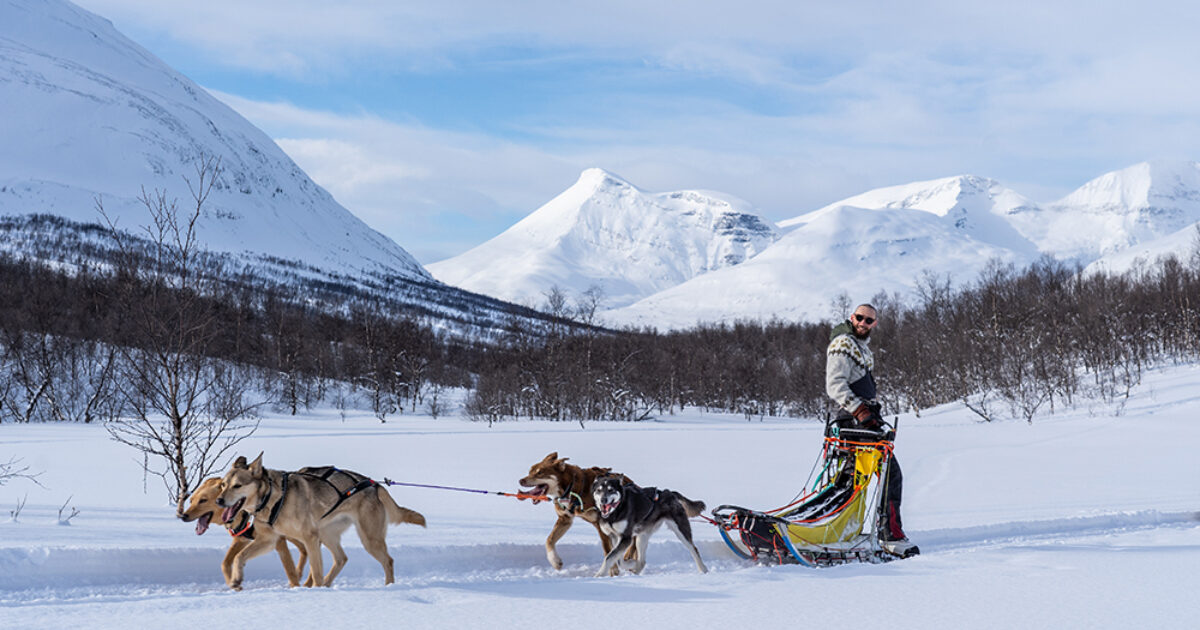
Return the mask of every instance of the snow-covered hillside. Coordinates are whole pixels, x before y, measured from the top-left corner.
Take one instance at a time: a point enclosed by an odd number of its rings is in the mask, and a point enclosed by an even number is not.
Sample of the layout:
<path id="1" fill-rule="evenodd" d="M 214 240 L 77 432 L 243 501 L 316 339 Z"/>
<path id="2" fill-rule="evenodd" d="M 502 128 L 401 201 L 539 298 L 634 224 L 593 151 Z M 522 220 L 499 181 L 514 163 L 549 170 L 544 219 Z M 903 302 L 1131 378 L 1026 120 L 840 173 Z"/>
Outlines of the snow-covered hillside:
<path id="1" fill-rule="evenodd" d="M 923 274 L 930 273 L 959 282 L 970 280 L 992 260 L 1025 265 L 1036 257 L 1038 249 L 1004 221 L 1007 213 L 1029 211 L 1035 204 L 992 181 L 968 175 L 871 191 L 780 223 L 789 232 L 758 256 L 736 267 L 702 276 L 652 296 L 630 306 L 605 313 L 608 322 L 623 324 L 685 327 L 701 322 L 753 319 L 817 320 L 836 315 L 831 308 L 836 297 L 844 294 L 857 304 L 884 290 L 910 296 Z"/>
<path id="2" fill-rule="evenodd" d="M 1043 254 L 1113 272 L 1128 269 L 1139 259 L 1151 262 L 1168 253 L 1187 259 L 1197 242 L 1195 227 L 1200 218 L 1200 164 L 1193 162 L 1155 162 L 1139 164 L 1095 179 L 1057 202 L 1040 205 L 990 179 L 967 175 L 872 190 L 779 223 L 786 235 L 744 265 L 692 279 L 626 307 L 604 313 L 607 323 L 679 327 L 705 322 L 777 318 L 815 320 L 835 315 L 829 306 L 843 293 L 855 304 L 884 291 L 911 298 L 927 273 L 959 284 L 971 281 L 992 260 L 1024 266 Z"/>
<path id="3" fill-rule="evenodd" d="M 1095 272 L 1121 273 L 1143 265 L 1151 265 L 1162 259 L 1172 256 L 1184 263 L 1191 263 L 1200 252 L 1200 224 L 1192 224 L 1176 232 L 1144 242 L 1102 257 L 1088 265 L 1084 271 Z"/>
<path id="4" fill-rule="evenodd" d="M 844 294 L 857 303 L 868 299 L 883 287 L 893 290 L 913 287 L 925 271 L 961 281 L 975 276 L 991 258 L 1011 262 L 1025 262 L 1010 250 L 976 240 L 931 213 L 909 209 L 882 212 L 842 205 L 799 225 L 760 255 L 738 267 L 709 274 L 651 296 L 628 307 L 604 313 L 607 322 L 680 328 L 699 323 L 742 319 L 818 320 L 845 315 L 834 311 L 835 297 Z"/>
<path id="5" fill-rule="evenodd" d="M 200 242 L 209 249 L 240 255 L 248 261 L 284 260 L 336 274 L 380 276 L 428 281 L 432 278 L 402 247 L 363 223 L 318 186 L 265 134 L 205 91 L 117 31 L 109 21 L 60 0 L 3 0 L 0 4 L 0 134 L 5 148 L 0 153 L 0 215 L 52 214 L 82 223 L 103 222 L 94 205 L 98 197 L 120 228 L 137 232 L 151 221 L 136 199 L 142 189 L 164 189 L 184 207 L 192 203 L 184 177 L 195 179 L 194 165 L 203 156 L 219 159 L 223 172 L 200 223 Z"/>
<path id="6" fill-rule="evenodd" d="M 1169 240 L 1150 247 L 1152 242 L 1186 230 L 1200 221 L 1200 163 L 1158 161 L 1141 163 L 1097 177 L 1057 202 L 1046 204 L 1040 217 L 1014 217 L 1014 224 L 1038 244 L 1042 250 L 1059 258 L 1072 258 L 1087 263 L 1102 257 L 1114 256 L 1108 267 L 1120 269 L 1120 261 L 1131 258 L 1123 252 L 1145 246 L 1158 253 L 1167 253 L 1175 243 Z M 1172 250 L 1178 255 L 1184 251 Z"/>
<path id="7" fill-rule="evenodd" d="M 1010 223 L 1010 217 L 1038 213 L 1037 204 L 992 180 L 970 175 L 952 177 L 877 189 L 848 198 L 815 211 L 779 223 L 780 227 L 786 229 L 806 224 L 846 206 L 883 211 L 902 209 L 917 210 L 942 217 L 944 223 L 952 225 L 958 233 L 964 234 L 977 241 L 1006 249 L 1027 257 L 1036 256 L 1037 246 L 1016 231 Z"/>
<path id="8" fill-rule="evenodd" d="M 576 296 L 596 285 L 603 291 L 605 305 L 623 305 L 715 270 L 736 266 L 763 250 L 778 237 L 776 229 L 751 211 L 746 203 L 720 194 L 698 191 L 649 193 L 602 169 L 587 169 L 571 187 L 498 236 L 463 254 L 427 267 L 442 282 L 519 303 L 541 304 L 545 293 L 555 286 Z"/>
<path id="9" fill-rule="evenodd" d="M 230 538 L 217 526 L 197 537 L 193 523 L 179 522 L 154 478 L 144 480 L 131 450 L 109 439 L 103 427 L 83 424 L 0 425 L 0 462 L 17 453 L 41 476 L 42 488 L 18 480 L 0 488 L 0 628 L 170 628 L 250 620 L 255 626 L 288 628 L 512 628 L 564 624 L 572 628 L 766 626 L 817 619 L 876 618 L 895 629 L 1022 628 L 1187 628 L 1195 623 L 1195 569 L 1200 560 L 1200 477 L 1182 445 L 1200 440 L 1200 368 L 1188 365 L 1148 371 L 1143 384 L 1118 406 L 1090 405 L 1023 422 L 981 423 L 958 404 L 900 417 L 896 453 L 904 468 L 904 526 L 923 554 L 905 561 L 819 569 L 755 566 L 732 556 L 709 523 L 693 519 L 696 541 L 710 572 L 701 576 L 666 527 L 653 538 L 644 575 L 593 579 L 601 554 L 595 529 L 578 522 L 558 545 L 567 566 L 561 573 L 549 568 L 542 545 L 554 522 L 552 507 L 473 493 L 405 487 L 391 489 L 398 502 L 425 514 L 429 527 L 391 526 L 388 541 L 398 582 L 385 588 L 380 567 L 347 531 L 348 565 L 330 590 L 287 589 L 275 554 L 250 560 L 245 591 L 231 593 L 222 582 L 218 565 Z M 272 417 L 239 449 L 281 469 L 331 464 L 398 481 L 512 492 L 531 464 L 555 450 L 576 464 L 610 466 L 648 485 L 674 489 L 714 507 L 726 502 L 765 510 L 785 504 L 800 490 L 820 449 L 821 423 L 797 419 L 756 420 L 691 412 L 642 423 L 511 422 L 489 426 L 453 418 L 409 416 L 382 425 L 369 414 Z M 64 527 L 57 518 L 64 501 L 81 512 Z M 29 500 L 15 523 L 7 515 L 25 496 Z"/>

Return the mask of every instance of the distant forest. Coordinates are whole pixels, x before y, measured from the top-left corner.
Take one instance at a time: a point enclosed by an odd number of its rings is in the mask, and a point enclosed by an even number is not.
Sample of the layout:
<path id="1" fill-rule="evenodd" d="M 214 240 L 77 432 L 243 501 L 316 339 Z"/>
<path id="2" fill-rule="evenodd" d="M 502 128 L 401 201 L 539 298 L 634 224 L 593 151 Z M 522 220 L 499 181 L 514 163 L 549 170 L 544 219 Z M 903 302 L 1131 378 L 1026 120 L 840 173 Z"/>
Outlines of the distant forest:
<path id="1" fill-rule="evenodd" d="M 0 422 L 106 421 L 144 407 L 157 385 L 144 368 L 151 359 L 208 361 L 194 373 L 206 379 L 205 399 L 251 408 L 264 403 L 294 414 L 315 406 L 368 405 L 382 421 L 406 411 L 445 413 L 445 388 L 469 389 L 464 410 L 469 417 L 489 422 L 531 418 L 571 421 L 638 421 L 689 407 L 742 414 L 748 419 L 782 415 L 822 418 L 831 410 L 824 394 L 824 354 L 831 323 L 749 322 L 707 325 L 679 331 L 613 330 L 596 326 L 600 296 L 588 293 L 573 304 L 558 290 L 548 289 L 544 320 L 512 316 L 492 334 L 475 338 L 446 334 L 433 318 L 408 315 L 369 297 L 348 294 L 341 304 L 314 304 L 297 288 L 228 278 L 194 257 L 187 281 L 178 281 L 179 270 L 147 257 L 126 257 L 111 264 L 57 268 L 5 254 L 0 261 Z M 965 287 L 952 288 L 947 278 L 924 277 L 912 304 L 881 294 L 872 299 L 881 316 L 872 340 L 886 413 L 920 410 L 960 400 L 986 421 L 1013 416 L 1026 420 L 1082 397 L 1116 401 L 1127 395 L 1149 365 L 1200 358 L 1200 252 L 1186 259 L 1168 258 L 1123 274 L 1089 273 L 1046 258 L 1023 270 L 995 263 Z"/>

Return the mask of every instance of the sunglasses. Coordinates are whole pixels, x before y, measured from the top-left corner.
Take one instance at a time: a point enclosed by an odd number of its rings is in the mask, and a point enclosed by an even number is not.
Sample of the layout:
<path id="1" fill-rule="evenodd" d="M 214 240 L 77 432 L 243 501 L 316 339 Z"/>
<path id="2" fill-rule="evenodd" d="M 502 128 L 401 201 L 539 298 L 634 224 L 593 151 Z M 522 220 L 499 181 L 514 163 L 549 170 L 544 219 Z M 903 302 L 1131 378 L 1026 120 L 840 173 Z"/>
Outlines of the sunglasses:
<path id="1" fill-rule="evenodd" d="M 857 313 L 856 312 L 853 316 L 856 321 L 870 325 L 874 324 L 876 320 L 874 317 L 870 317 Z"/>

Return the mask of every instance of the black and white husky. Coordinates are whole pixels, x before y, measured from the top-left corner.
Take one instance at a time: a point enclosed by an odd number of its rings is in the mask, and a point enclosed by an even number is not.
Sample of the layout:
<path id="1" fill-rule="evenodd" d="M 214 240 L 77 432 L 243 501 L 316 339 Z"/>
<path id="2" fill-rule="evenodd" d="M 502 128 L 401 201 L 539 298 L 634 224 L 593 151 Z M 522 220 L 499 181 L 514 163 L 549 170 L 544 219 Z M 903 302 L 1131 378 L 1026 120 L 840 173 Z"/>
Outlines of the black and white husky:
<path id="1" fill-rule="evenodd" d="M 633 573 L 640 573 L 645 565 L 645 556 L 650 537 L 663 523 L 667 524 L 691 553 L 700 572 L 707 573 L 706 568 L 692 539 L 689 517 L 701 514 L 706 506 L 703 502 L 690 500 L 675 491 L 653 488 L 643 488 L 628 482 L 619 476 L 604 476 L 595 480 L 591 491 L 600 514 L 599 525 L 602 532 L 610 537 L 613 546 L 595 577 L 608 575 L 618 562 Z M 631 544 L 636 545 L 637 555 L 629 567 L 621 559 Z"/>

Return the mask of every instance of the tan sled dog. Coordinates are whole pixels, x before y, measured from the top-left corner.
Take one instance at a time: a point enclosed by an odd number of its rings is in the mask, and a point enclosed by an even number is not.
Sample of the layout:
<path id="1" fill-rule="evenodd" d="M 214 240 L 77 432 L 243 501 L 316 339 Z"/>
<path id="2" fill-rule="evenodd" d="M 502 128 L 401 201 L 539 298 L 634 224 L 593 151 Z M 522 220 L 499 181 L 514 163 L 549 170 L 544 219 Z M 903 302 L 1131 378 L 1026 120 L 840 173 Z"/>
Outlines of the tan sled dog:
<path id="1" fill-rule="evenodd" d="M 197 521 L 196 530 L 197 536 L 205 533 L 211 523 L 224 524 L 232 536 L 231 544 L 222 562 L 222 572 L 227 585 L 235 588 L 231 578 L 232 568 L 235 558 L 257 540 L 263 541 L 260 546 L 272 541 L 284 568 L 290 586 L 298 586 L 300 572 L 306 560 L 307 552 L 300 546 L 300 561 L 294 565 L 286 539 L 264 524 L 253 525 L 250 514 L 243 510 L 234 515 L 233 521 L 226 524 L 223 520 L 225 510 L 216 504 L 221 492 L 221 478 L 213 477 L 203 481 L 189 499 L 188 507 L 176 515 L 185 522 Z"/>
<path id="2" fill-rule="evenodd" d="M 545 544 L 547 559 L 555 569 L 562 570 L 563 562 L 556 550 L 556 544 L 572 525 L 577 515 L 597 528 L 606 557 L 613 545 L 609 537 L 600 528 L 598 510 L 590 489 L 597 478 L 613 474 L 610 468 L 591 467 L 586 469 L 566 463 L 568 458 L 559 458 L 557 452 L 553 452 L 531 467 L 528 475 L 518 481 L 526 489 L 524 494 L 545 496 L 554 500 L 557 520 Z M 625 557 L 630 560 L 636 557 L 636 548 L 631 548 Z M 615 576 L 619 569 L 613 565 L 610 573 Z M 628 478 L 618 474 L 628 482 L 633 483 Z"/>
<path id="3" fill-rule="evenodd" d="M 387 524 L 411 523 L 425 526 L 425 518 L 417 512 L 398 506 L 383 487 L 374 484 L 345 498 L 333 484 L 314 475 L 271 470 L 263 467 L 261 454 L 248 465 L 244 457 L 236 459 L 223 479 L 224 489 L 218 501 L 228 517 L 243 509 L 255 517 L 256 523 L 265 523 L 283 536 L 298 542 L 307 553 L 313 586 L 328 586 L 344 566 L 347 558 L 339 540 L 346 529 L 354 525 L 365 548 L 383 566 L 386 584 L 394 583 L 393 560 L 386 549 Z M 249 549 L 236 557 L 232 570 L 233 582 L 240 583 L 246 558 L 253 557 Z M 335 563 L 325 575 L 320 549 L 322 544 L 330 549 Z"/>

